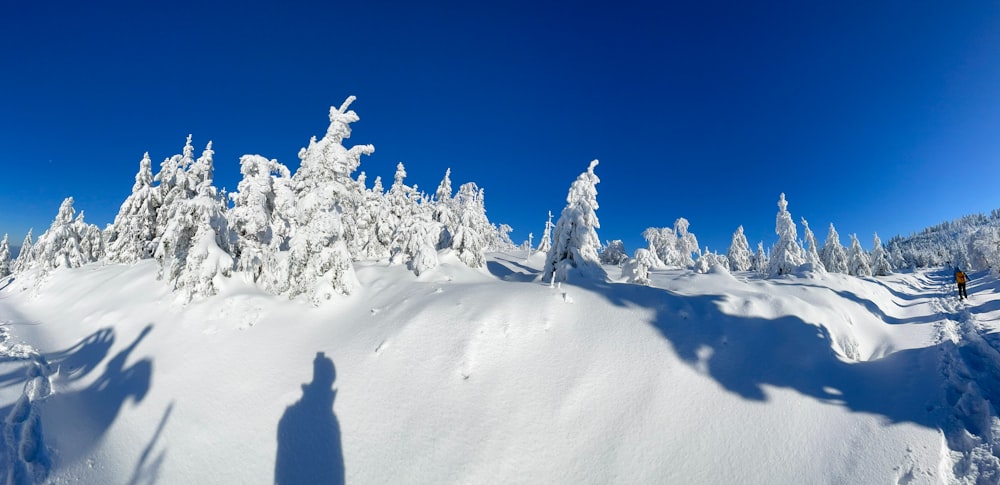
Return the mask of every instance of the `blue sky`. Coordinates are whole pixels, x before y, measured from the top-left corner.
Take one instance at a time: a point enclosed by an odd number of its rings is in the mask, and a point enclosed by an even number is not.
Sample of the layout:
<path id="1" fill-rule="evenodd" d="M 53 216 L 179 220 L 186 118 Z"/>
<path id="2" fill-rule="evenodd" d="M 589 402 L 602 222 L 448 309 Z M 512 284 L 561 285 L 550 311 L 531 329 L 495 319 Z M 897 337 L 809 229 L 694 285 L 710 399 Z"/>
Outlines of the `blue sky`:
<path id="1" fill-rule="evenodd" d="M 1000 208 L 1000 5 L 995 2 L 599 2 L 282 2 L 187 3 L 19 2 L 0 2 L 0 231 L 19 243 L 30 226 L 44 232 L 64 197 L 72 195 L 90 223 L 107 225 L 129 192 L 142 154 L 148 150 L 155 164 L 180 151 L 189 132 L 199 153 L 209 139 L 214 142 L 217 185 L 234 189 L 239 179 L 238 157 L 255 152 L 297 168 L 297 150 L 326 131 L 328 108 L 356 94 L 353 144 L 375 144 L 376 154 L 363 160 L 361 170 L 390 180 L 398 161 L 406 164 L 410 183 L 432 192 L 449 166 L 455 185 L 472 180 L 486 189 L 487 212 L 493 222 L 511 224 L 515 241 L 540 236 L 549 209 L 558 216 L 571 181 L 596 157 L 602 240 L 623 239 L 630 254 L 641 242 L 641 230 L 686 217 L 702 245 L 724 253 L 737 226 L 743 224 L 751 242 L 773 243 L 777 196 L 785 191 L 794 220 L 806 217 L 822 242 L 832 221 L 843 237 L 856 232 L 867 248 L 875 231 L 884 239 L 966 214 Z"/>

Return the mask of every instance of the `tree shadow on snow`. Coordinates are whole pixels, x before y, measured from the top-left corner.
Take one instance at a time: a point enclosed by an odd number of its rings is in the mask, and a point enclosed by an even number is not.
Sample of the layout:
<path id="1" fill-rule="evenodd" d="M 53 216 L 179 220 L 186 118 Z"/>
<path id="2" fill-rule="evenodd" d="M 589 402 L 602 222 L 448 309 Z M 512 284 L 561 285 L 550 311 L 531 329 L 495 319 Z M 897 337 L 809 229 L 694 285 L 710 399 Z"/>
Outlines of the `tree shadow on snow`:
<path id="1" fill-rule="evenodd" d="M 127 367 L 126 363 L 130 355 L 151 330 L 153 325 L 148 325 L 128 347 L 118 353 L 106 363 L 103 373 L 84 389 L 73 391 L 58 391 L 36 402 L 40 421 L 47 433 L 38 440 L 45 439 L 43 445 L 56 451 L 61 462 L 72 463 L 89 453 L 115 421 L 125 401 L 130 398 L 135 402 L 141 402 L 150 386 L 153 365 L 149 359 L 143 359 Z M 98 331 L 65 350 L 44 355 L 24 361 L 25 365 L 0 377 L 0 382 L 24 384 L 35 376 L 47 374 L 56 387 L 81 379 L 91 373 L 105 360 L 115 339 L 113 330 L 107 328 Z M 0 419 L 10 417 L 15 405 L 0 409 Z"/>
<path id="2" fill-rule="evenodd" d="M 131 355 L 152 329 L 152 324 L 146 326 L 130 345 L 108 360 L 101 375 L 84 389 L 73 392 L 57 393 L 45 400 L 41 408 L 42 419 L 48 429 L 58 430 L 53 436 L 62 460 L 70 462 L 84 456 L 100 442 L 103 436 L 115 421 L 126 401 L 130 399 L 136 403 L 141 402 L 150 389 L 152 374 L 152 362 L 148 357 L 126 366 Z M 109 335 L 107 344 L 101 343 L 84 344 L 74 353 L 69 353 L 62 362 L 77 365 L 75 373 L 70 373 L 64 377 L 60 374 L 56 379 L 78 380 L 96 366 L 103 359 L 98 357 L 107 351 L 113 338 Z"/>
<path id="3" fill-rule="evenodd" d="M 682 296 L 663 289 L 630 284 L 584 283 L 617 305 L 646 307 L 656 312 L 651 323 L 672 346 L 680 359 L 709 376 L 729 391 L 749 400 L 768 401 L 766 387 L 788 388 L 827 404 L 842 406 L 852 411 L 878 414 L 893 422 L 912 422 L 931 428 L 940 428 L 942 418 L 937 411 L 941 396 L 932 391 L 941 390 L 945 379 L 938 367 L 940 353 L 955 345 L 949 341 L 933 347 L 899 351 L 878 360 L 851 362 L 838 356 L 826 329 L 793 316 L 770 319 L 729 315 L 720 310 L 726 295 Z"/>
<path id="4" fill-rule="evenodd" d="M 336 376 L 334 364 L 323 352 L 317 352 L 313 362 L 313 381 L 302 385 L 302 396 L 300 400 L 287 408 L 278 424 L 277 437 L 278 444 L 275 466 L 275 484 L 281 485 L 300 484 L 344 484 L 345 474 L 339 424 L 333 412 L 333 404 L 336 394 L 333 386 Z"/>
<path id="5" fill-rule="evenodd" d="M 505 281 L 528 282 L 535 280 L 539 272 L 522 264 L 509 260 L 504 259 L 503 263 L 492 260 L 487 262 L 486 266 L 488 271 L 494 276 Z"/>
<path id="6" fill-rule="evenodd" d="M 155 457 L 151 458 L 152 454 L 158 443 L 160 437 L 172 412 L 173 406 L 172 402 L 167 408 L 151 440 L 142 453 L 131 478 L 128 485 L 155 484 L 158 480 L 161 467 L 165 460 L 166 450 L 161 450 Z"/>

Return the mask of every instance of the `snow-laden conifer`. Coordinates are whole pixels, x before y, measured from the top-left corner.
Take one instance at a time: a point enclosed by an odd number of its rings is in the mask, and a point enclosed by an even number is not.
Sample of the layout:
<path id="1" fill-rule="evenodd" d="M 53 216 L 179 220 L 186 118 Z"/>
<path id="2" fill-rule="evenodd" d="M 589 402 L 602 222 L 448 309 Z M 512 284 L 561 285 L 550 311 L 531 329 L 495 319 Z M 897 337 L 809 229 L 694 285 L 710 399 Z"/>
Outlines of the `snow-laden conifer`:
<path id="1" fill-rule="evenodd" d="M 451 238 L 454 231 L 455 223 L 455 214 L 454 201 L 452 195 L 452 187 L 450 177 L 450 168 L 448 168 L 436 191 L 433 206 L 433 221 L 441 225 L 441 232 L 437 238 L 438 242 L 437 245 L 438 249 L 443 249 L 451 246 Z"/>
<path id="2" fill-rule="evenodd" d="M 802 217 L 801 221 L 804 229 L 804 237 L 806 244 L 805 252 L 806 256 L 806 262 L 812 265 L 814 271 L 825 272 L 825 267 L 819 254 L 819 248 L 814 234 L 811 230 L 806 219 Z"/>
<path id="3" fill-rule="evenodd" d="M 622 240 L 614 240 L 608 242 L 599 255 L 601 264 L 618 265 L 625 260 L 628 259 L 627 253 Z"/>
<path id="4" fill-rule="evenodd" d="M 274 269 L 276 253 L 284 247 L 290 234 L 292 221 L 288 219 L 294 214 L 294 197 L 292 193 L 290 173 L 287 167 L 276 160 L 271 160 L 259 155 L 245 155 L 240 159 L 242 179 L 238 184 L 237 191 L 229 194 L 234 206 L 227 212 L 227 218 L 234 240 L 233 255 L 236 261 L 236 269 L 249 273 L 254 281 L 262 281 L 268 290 L 274 276 L 268 272 Z"/>
<path id="5" fill-rule="evenodd" d="M 0 278 L 10 275 L 12 271 L 12 262 L 8 238 L 8 234 L 4 234 L 3 238 L 0 242 Z"/>
<path id="6" fill-rule="evenodd" d="M 744 233 L 744 229 L 741 224 L 734 233 L 732 239 L 730 246 L 727 252 L 727 256 L 731 271 L 748 271 L 751 267 L 753 254 L 750 250 L 749 245 Z"/>
<path id="7" fill-rule="evenodd" d="M 360 119 L 354 111 L 347 109 L 356 97 L 350 96 L 338 109 L 331 107 L 329 114 L 330 123 L 326 135 L 318 142 L 314 136 L 308 146 L 298 152 L 301 163 L 293 178 L 298 201 L 293 219 L 295 227 L 289 242 L 289 250 L 284 260 L 286 278 L 278 278 L 279 283 L 286 283 L 290 298 L 305 293 L 315 306 L 337 294 L 348 294 L 359 285 L 353 269 L 352 260 L 344 235 L 344 213 L 353 192 L 361 190 L 349 176 L 359 167 L 361 155 L 369 155 L 375 151 L 373 145 L 356 145 L 347 150 L 341 143 L 351 135 L 350 124 Z"/>
<path id="8" fill-rule="evenodd" d="M 18 255 L 12 265 L 12 272 L 17 273 L 31 268 L 34 264 L 34 256 L 33 229 L 30 228 L 20 247 Z"/>
<path id="9" fill-rule="evenodd" d="M 662 228 L 650 227 L 643 231 L 642 235 L 648 244 L 648 249 L 655 259 L 657 266 L 670 267 L 679 265 L 680 256 L 677 249 L 677 238 L 673 229 L 669 228 Z"/>
<path id="10" fill-rule="evenodd" d="M 511 239 L 510 234 L 513 230 L 513 229 L 510 225 L 501 223 L 499 226 L 495 226 L 494 230 L 496 237 L 491 249 L 497 252 L 503 252 L 510 253 L 516 251 L 516 246 Z"/>
<path id="11" fill-rule="evenodd" d="M 708 273 L 713 267 L 717 266 L 724 269 L 728 273 L 730 264 L 726 256 L 710 251 L 707 246 L 704 251 L 700 252 L 699 257 L 694 261 L 693 268 L 695 272 L 702 274 Z"/>
<path id="12" fill-rule="evenodd" d="M 769 267 L 769 258 L 765 251 L 762 241 L 759 241 L 751 263 L 751 271 L 764 275 L 768 273 Z"/>
<path id="13" fill-rule="evenodd" d="M 570 271 L 575 270 L 585 277 L 603 279 L 607 277 L 597 255 L 601 245 L 596 230 L 600 227 L 596 212 L 598 208 L 596 186 L 600 180 L 593 171 L 599 161 L 593 160 L 590 164 L 587 171 L 581 174 L 571 186 L 567 198 L 567 205 L 563 210 L 556 225 L 553 236 L 553 246 L 547 254 L 543 278 L 547 281 L 560 280 L 565 282 Z"/>
<path id="14" fill-rule="evenodd" d="M 697 239 L 693 233 L 689 232 L 690 222 L 685 218 L 681 217 L 676 220 L 674 224 L 674 233 L 676 236 L 676 246 L 679 259 L 677 264 L 682 267 L 691 267 L 694 263 L 694 254 L 700 255 L 699 246 Z"/>
<path id="15" fill-rule="evenodd" d="M 548 211 L 548 216 L 542 236 L 537 249 L 538 252 L 547 253 L 551 248 L 552 240 L 551 238 L 552 230 L 555 226 L 553 222 L 553 215 L 551 211 Z"/>
<path id="16" fill-rule="evenodd" d="M 787 202 L 783 192 L 779 198 L 778 204 L 779 210 L 777 214 L 775 231 L 779 238 L 770 253 L 768 274 L 772 276 L 777 276 L 790 273 L 805 262 L 804 249 L 798 244 L 796 227 L 791 215 L 787 208 Z"/>
<path id="17" fill-rule="evenodd" d="M 356 112 L 347 108 L 356 100 L 355 96 L 349 96 L 339 108 L 331 107 L 329 114 L 330 124 L 324 137 L 317 141 L 315 137 L 311 138 L 308 147 L 300 149 L 299 156 L 301 163 L 293 178 L 296 185 L 296 194 L 301 199 L 305 194 L 319 190 L 330 192 L 322 196 L 329 202 L 336 205 L 341 228 L 335 239 L 343 241 L 353 260 L 360 256 L 362 244 L 357 233 L 358 226 L 356 222 L 360 205 L 365 202 L 365 190 L 363 185 L 350 177 L 360 166 L 361 156 L 374 154 L 374 145 L 356 145 L 348 149 L 342 143 L 351 136 L 350 124 L 360 119 Z"/>
<path id="18" fill-rule="evenodd" d="M 650 285 L 649 270 L 657 264 L 657 260 L 650 250 L 643 248 L 636 249 L 635 256 L 624 261 L 622 265 L 622 276 L 628 283 L 632 283 L 646 285 Z"/>
<path id="19" fill-rule="evenodd" d="M 877 233 L 875 233 L 873 239 L 873 244 L 871 254 L 871 270 L 873 275 L 878 276 L 885 276 L 893 273 L 893 268 L 888 258 L 888 255 Z"/>
<path id="20" fill-rule="evenodd" d="M 81 249 L 81 235 L 80 228 L 87 228 L 82 220 L 78 220 L 75 216 L 74 201 L 73 197 L 67 197 L 61 204 L 57 215 L 46 232 L 38 238 L 33 249 L 37 265 L 46 270 L 60 268 L 75 268 L 91 262 L 88 255 Z"/>
<path id="21" fill-rule="evenodd" d="M 130 264 L 142 259 L 151 257 L 155 248 L 154 241 L 157 235 L 157 211 L 161 204 L 161 191 L 153 185 L 153 178 L 150 158 L 147 151 L 142 158 L 131 193 L 122 204 L 111 228 L 108 238 L 106 260 L 113 263 Z"/>
<path id="22" fill-rule="evenodd" d="M 484 200 L 484 191 L 474 183 L 470 182 L 461 185 L 455 199 L 457 214 L 455 228 L 450 247 L 455 250 L 460 260 L 470 267 L 477 268 L 485 266 L 485 251 L 489 243 L 492 227 L 486 215 Z"/>
<path id="23" fill-rule="evenodd" d="M 872 276 L 871 263 L 868 256 L 861 246 L 856 234 L 851 234 L 851 245 L 848 254 L 848 272 L 850 275 L 863 277 Z"/>
<path id="24" fill-rule="evenodd" d="M 824 244 L 820 252 L 820 256 L 826 270 L 832 272 L 846 274 L 849 272 L 848 260 L 846 251 L 839 241 L 839 235 L 832 222 L 829 227 L 828 234 Z"/>
<path id="25" fill-rule="evenodd" d="M 158 277 L 167 280 L 189 300 L 196 297 L 214 295 L 217 291 L 217 278 L 229 276 L 235 263 L 229 253 L 230 234 L 222 203 L 213 182 L 214 165 L 212 143 L 208 143 L 198 160 L 190 161 L 193 154 L 190 136 L 183 153 L 168 160 L 177 160 L 176 164 L 164 161 L 164 165 L 169 169 L 173 168 L 174 187 L 167 189 L 163 205 L 157 216 L 157 224 L 163 228 L 153 255 L 160 267 Z"/>

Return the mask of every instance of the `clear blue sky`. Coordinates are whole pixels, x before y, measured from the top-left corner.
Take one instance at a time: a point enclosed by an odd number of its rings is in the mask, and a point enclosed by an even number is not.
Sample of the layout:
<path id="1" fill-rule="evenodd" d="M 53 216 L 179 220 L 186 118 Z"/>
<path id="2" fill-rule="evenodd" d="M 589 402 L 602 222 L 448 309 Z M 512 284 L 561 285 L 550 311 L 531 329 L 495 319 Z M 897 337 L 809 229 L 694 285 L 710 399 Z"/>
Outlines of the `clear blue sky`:
<path id="1" fill-rule="evenodd" d="M 155 164 L 182 149 L 186 135 L 193 134 L 197 151 L 214 141 L 217 185 L 233 189 L 239 180 L 238 156 L 256 152 L 296 168 L 298 149 L 326 130 L 328 108 L 355 94 L 358 115 L 351 144 L 375 144 L 376 154 L 363 160 L 361 170 L 390 180 L 397 162 L 406 164 L 410 183 L 432 192 L 449 166 L 455 185 L 471 180 L 484 187 L 490 220 L 512 225 L 516 242 L 541 234 L 548 209 L 559 215 L 570 183 L 596 157 L 602 240 L 623 239 L 630 254 L 641 243 L 641 230 L 686 217 L 702 245 L 724 252 L 737 225 L 744 225 L 751 244 L 773 242 L 778 193 L 786 192 L 794 219 L 807 218 L 821 242 L 831 221 L 844 238 L 856 231 L 867 248 L 875 230 L 885 239 L 970 213 L 1000 208 L 1000 4 L 993 2 L 888 1 L 788 2 L 459 2 L 201 2 L 7 2 L 0 2 L 0 231 L 19 243 L 30 226 L 44 232 L 65 196 L 74 196 L 87 221 L 105 227 L 129 192 L 141 157 L 148 150 Z"/>

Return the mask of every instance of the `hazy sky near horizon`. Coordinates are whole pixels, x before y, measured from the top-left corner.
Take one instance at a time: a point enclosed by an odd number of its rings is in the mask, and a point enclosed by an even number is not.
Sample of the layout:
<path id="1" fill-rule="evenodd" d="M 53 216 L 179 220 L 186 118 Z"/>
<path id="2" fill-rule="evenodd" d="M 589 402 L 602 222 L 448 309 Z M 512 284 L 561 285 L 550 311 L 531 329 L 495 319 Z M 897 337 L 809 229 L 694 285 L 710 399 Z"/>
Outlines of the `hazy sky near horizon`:
<path id="1" fill-rule="evenodd" d="M 725 253 L 735 228 L 742 224 L 752 245 L 773 243 L 777 197 L 784 191 L 796 223 L 806 217 L 821 243 L 832 221 L 845 242 L 855 232 L 868 248 L 875 230 L 885 239 L 964 215 L 1000 208 L 1000 4 L 993 2 L 561 2 L 161 2 L 0 2 L 0 229 L 17 245 L 31 226 L 38 236 L 48 227 L 64 197 L 73 196 L 88 222 L 106 226 L 129 193 L 143 152 L 149 152 L 155 164 L 182 150 L 186 136 L 192 133 L 197 154 L 213 140 L 217 186 L 236 189 L 241 154 L 262 154 L 296 169 L 298 150 L 326 131 L 328 108 L 356 94 L 352 144 L 374 144 L 376 153 L 363 159 L 360 170 L 389 184 L 398 161 L 407 166 L 407 182 L 432 193 L 448 167 L 455 186 L 470 180 L 485 188 L 490 221 L 512 225 L 514 242 L 540 237 L 548 210 L 559 216 L 570 184 L 596 157 L 601 240 L 623 239 L 630 254 L 640 243 L 644 228 L 671 226 L 677 217 L 686 217 L 702 245 Z"/>

